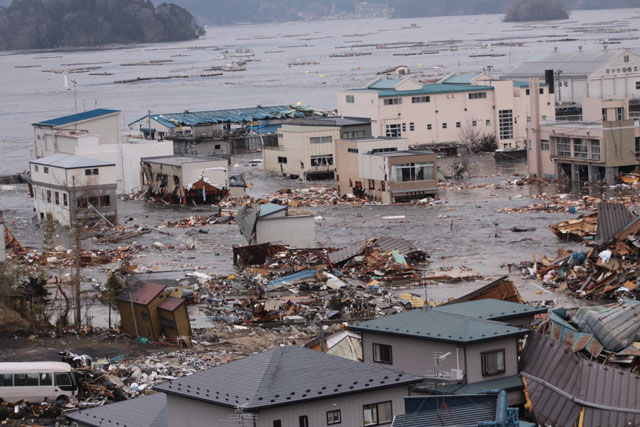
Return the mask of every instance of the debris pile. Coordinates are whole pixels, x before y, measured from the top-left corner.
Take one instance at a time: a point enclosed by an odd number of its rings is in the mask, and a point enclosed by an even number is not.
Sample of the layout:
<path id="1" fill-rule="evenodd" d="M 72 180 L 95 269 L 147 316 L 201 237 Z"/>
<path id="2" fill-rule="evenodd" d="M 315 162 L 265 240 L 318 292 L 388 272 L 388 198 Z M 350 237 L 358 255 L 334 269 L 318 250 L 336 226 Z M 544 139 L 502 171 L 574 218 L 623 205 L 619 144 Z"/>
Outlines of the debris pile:
<path id="1" fill-rule="evenodd" d="M 575 219 L 561 222 L 554 224 L 549 227 L 552 232 L 561 240 L 574 241 L 592 240 L 597 236 L 598 214 L 593 212 L 592 214 L 582 215 Z"/>

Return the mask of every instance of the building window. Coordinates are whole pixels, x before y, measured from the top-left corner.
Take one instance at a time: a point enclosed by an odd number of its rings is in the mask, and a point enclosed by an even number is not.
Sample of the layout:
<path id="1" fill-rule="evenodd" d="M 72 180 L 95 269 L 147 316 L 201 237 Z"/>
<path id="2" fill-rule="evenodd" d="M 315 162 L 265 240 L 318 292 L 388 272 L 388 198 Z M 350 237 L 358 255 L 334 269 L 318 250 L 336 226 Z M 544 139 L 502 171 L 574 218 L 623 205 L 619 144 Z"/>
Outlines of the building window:
<path id="1" fill-rule="evenodd" d="M 64 206 L 68 206 L 68 197 L 67 193 L 63 193 L 63 204 Z"/>
<path id="2" fill-rule="evenodd" d="M 355 98 L 354 95 L 346 95 L 346 103 L 353 103 L 355 102 Z"/>
<path id="3" fill-rule="evenodd" d="M 629 62 L 629 57 L 630 56 L 626 55 L 624 57 L 624 62 L 627 63 Z"/>
<path id="4" fill-rule="evenodd" d="M 402 104 L 402 98 L 385 98 L 383 102 L 384 105 L 393 105 Z"/>
<path id="5" fill-rule="evenodd" d="M 607 111 L 604 107 L 602 110 L 602 119 L 603 121 L 607 121 Z"/>
<path id="6" fill-rule="evenodd" d="M 513 139 L 513 115 L 512 110 L 499 110 L 499 133 L 500 139 Z"/>
<path id="7" fill-rule="evenodd" d="M 323 136 L 319 137 L 310 137 L 310 139 L 309 140 L 311 144 L 328 143 L 332 143 L 332 136 Z"/>
<path id="8" fill-rule="evenodd" d="M 544 88 L 539 88 L 539 94 L 544 94 Z"/>
<path id="9" fill-rule="evenodd" d="M 414 131 L 415 130 L 415 126 L 414 122 L 410 122 L 409 125 L 409 129 L 410 131 Z"/>
<path id="10" fill-rule="evenodd" d="M 327 425 L 331 425 L 340 424 L 341 422 L 341 411 L 339 410 L 334 410 L 332 411 L 328 411 L 327 414 Z"/>
<path id="11" fill-rule="evenodd" d="M 567 157 L 567 158 L 571 157 L 571 154 L 570 139 L 565 137 L 561 137 L 556 139 L 557 155 L 559 157 Z"/>
<path id="12" fill-rule="evenodd" d="M 43 170 L 43 171 L 46 175 L 47 173 L 48 175 L 49 169 L 48 167 L 44 167 Z"/>
<path id="13" fill-rule="evenodd" d="M 331 154 L 327 155 L 312 155 L 311 158 L 311 166 L 329 166 L 333 165 L 333 156 L 334 155 Z"/>
<path id="14" fill-rule="evenodd" d="M 461 122 L 456 122 L 456 128 L 460 128 L 461 126 Z"/>
<path id="15" fill-rule="evenodd" d="M 640 157 L 640 137 L 636 137 L 635 140 L 635 149 L 636 157 Z"/>
<path id="16" fill-rule="evenodd" d="M 584 159 L 588 159 L 588 147 L 587 140 L 576 138 L 577 139 L 573 139 L 574 149 L 574 156 L 575 158 Z"/>
<path id="17" fill-rule="evenodd" d="M 550 145 L 549 140 L 541 140 L 541 150 L 544 151 L 549 151 L 550 147 Z"/>
<path id="18" fill-rule="evenodd" d="M 637 81 L 636 80 L 635 85 L 636 90 L 640 90 L 640 81 Z"/>
<path id="19" fill-rule="evenodd" d="M 600 141 L 598 140 L 592 140 L 590 141 L 591 149 L 591 159 L 595 161 L 599 161 L 601 160 L 600 151 Z M 637 157 L 638 147 L 638 143 L 640 139 L 640 138 L 636 138 L 636 155 Z"/>
<path id="20" fill-rule="evenodd" d="M 55 204 L 58 205 L 60 204 L 60 201 L 59 192 L 56 191 L 54 195 L 55 197 Z"/>
<path id="21" fill-rule="evenodd" d="M 525 93 L 526 95 L 530 95 L 530 89 L 526 89 Z"/>
<path id="22" fill-rule="evenodd" d="M 427 130 L 432 130 L 432 124 L 427 124 Z"/>
<path id="23" fill-rule="evenodd" d="M 401 125 L 399 124 L 389 124 L 387 125 L 386 126 L 386 136 L 389 137 L 401 137 L 402 133 L 401 132 Z"/>
<path id="24" fill-rule="evenodd" d="M 282 427 L 282 423 L 281 420 L 274 420 L 273 423 L 273 427 Z"/>
<path id="25" fill-rule="evenodd" d="M 624 120 L 624 108 L 620 107 L 619 107 L 617 108 L 616 109 L 616 120 L 619 121 Z"/>
<path id="26" fill-rule="evenodd" d="M 351 153 L 356 153 L 356 154 L 360 151 L 356 148 L 348 148 L 348 152 Z"/>
<path id="27" fill-rule="evenodd" d="M 424 162 L 420 163 L 415 163 L 392 165 L 392 178 L 393 182 L 407 182 L 431 180 L 434 180 L 434 166 L 433 162 Z"/>
<path id="28" fill-rule="evenodd" d="M 38 165 L 34 165 L 34 170 L 35 172 L 39 172 L 39 167 Z"/>
<path id="29" fill-rule="evenodd" d="M 221 149 L 221 145 L 220 144 L 216 144 L 214 147 L 215 150 L 219 150 Z"/>
<path id="30" fill-rule="evenodd" d="M 309 427 L 309 425 L 308 416 L 304 415 L 300 416 L 299 417 L 299 427 Z"/>
<path id="31" fill-rule="evenodd" d="M 487 97 L 487 93 L 485 92 L 472 92 L 470 93 L 469 94 L 469 99 L 486 99 Z"/>
<path id="32" fill-rule="evenodd" d="M 486 120 L 485 123 L 486 126 L 490 126 L 491 124 L 491 120 Z"/>
<path id="33" fill-rule="evenodd" d="M 110 205 L 110 196 L 106 195 L 100 197 L 100 207 L 109 207 Z"/>
<path id="34" fill-rule="evenodd" d="M 412 103 L 426 103 L 430 102 L 430 97 L 428 96 L 415 96 L 417 97 L 412 97 Z"/>
<path id="35" fill-rule="evenodd" d="M 51 203 L 52 199 L 52 194 L 51 190 L 47 190 L 47 202 L 50 203 Z"/>
<path id="36" fill-rule="evenodd" d="M 373 343 L 373 361 L 379 363 L 392 364 L 392 346 L 388 345 Z"/>
<path id="37" fill-rule="evenodd" d="M 92 169 L 85 169 L 85 176 L 98 175 L 98 169 L 96 168 Z"/>
<path id="38" fill-rule="evenodd" d="M 364 426 L 370 426 L 391 423 L 393 418 L 392 411 L 392 406 L 391 401 L 367 405 L 363 405 L 363 412 Z"/>
<path id="39" fill-rule="evenodd" d="M 379 148 L 373 149 L 371 150 L 371 154 L 381 153 L 386 152 L 393 152 L 397 151 L 397 147 L 387 147 L 383 148 Z"/>
<path id="40" fill-rule="evenodd" d="M 385 191 L 385 182 L 383 181 L 379 182 L 381 183 L 380 189 L 381 191 Z"/>
<path id="41" fill-rule="evenodd" d="M 500 350 L 485 352 L 481 352 L 482 366 L 482 375 L 487 376 L 500 374 L 505 372 L 505 353 L 504 348 Z"/>
<path id="42" fill-rule="evenodd" d="M 475 120 L 472 121 L 472 126 L 475 127 L 477 126 L 477 121 Z"/>
<path id="43" fill-rule="evenodd" d="M 176 330 L 176 327 L 175 322 L 173 319 L 163 318 L 165 317 L 161 317 L 159 318 L 161 326 L 164 328 L 175 330 Z"/>
<path id="44" fill-rule="evenodd" d="M 368 179 L 368 186 L 369 190 L 375 190 L 375 180 L 371 179 Z"/>
<path id="45" fill-rule="evenodd" d="M 442 123 L 442 128 L 445 129 L 447 128 L 447 123 L 445 122 L 446 123 Z"/>
<path id="46" fill-rule="evenodd" d="M 281 164 L 286 164 L 287 162 L 287 157 L 284 157 L 278 156 L 278 163 Z"/>

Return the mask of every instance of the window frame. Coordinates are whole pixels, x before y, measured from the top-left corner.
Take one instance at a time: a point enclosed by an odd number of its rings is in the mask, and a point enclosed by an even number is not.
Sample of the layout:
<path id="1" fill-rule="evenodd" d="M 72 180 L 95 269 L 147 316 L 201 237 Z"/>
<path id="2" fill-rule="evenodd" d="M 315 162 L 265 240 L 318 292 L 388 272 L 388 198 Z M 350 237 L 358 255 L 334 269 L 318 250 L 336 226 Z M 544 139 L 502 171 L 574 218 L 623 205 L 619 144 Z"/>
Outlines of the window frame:
<path id="1" fill-rule="evenodd" d="M 571 158 L 571 138 L 565 137 L 555 137 L 556 155 L 558 157 L 567 158 Z M 561 149 L 562 146 L 562 151 Z"/>
<path id="2" fill-rule="evenodd" d="M 430 96 L 413 96 L 412 98 L 412 102 L 413 104 L 420 103 L 429 103 L 430 101 Z"/>
<path id="3" fill-rule="evenodd" d="M 393 421 L 393 410 L 392 401 L 390 400 L 388 401 L 378 402 L 376 403 L 363 405 L 363 426 L 367 427 L 387 424 L 391 424 Z M 380 405 L 388 405 L 389 409 L 390 419 L 380 420 Z M 375 410 L 372 413 L 372 422 L 368 423 L 366 422 L 365 413 L 367 409 Z"/>
<path id="4" fill-rule="evenodd" d="M 383 98 L 383 104 L 384 106 L 397 105 L 401 105 L 402 103 L 402 97 L 390 97 L 386 98 Z"/>
<path id="5" fill-rule="evenodd" d="M 345 102 L 351 104 L 355 103 L 355 96 L 352 94 L 347 94 L 345 97 Z"/>
<path id="6" fill-rule="evenodd" d="M 386 344 L 376 343 L 372 343 L 372 358 L 373 362 L 377 363 L 393 365 L 393 356 L 392 345 Z M 388 350 L 388 360 L 384 358 L 381 350 Z M 378 349 L 378 351 L 375 350 Z"/>
<path id="7" fill-rule="evenodd" d="M 590 158 L 594 161 L 601 161 L 601 147 L 600 140 L 596 139 L 590 139 L 589 142 Z M 640 137 L 636 137 L 636 148 L 638 148 L 638 142 L 640 141 Z M 597 147 L 597 152 L 593 149 Z M 636 150 L 636 158 L 638 154 Z"/>
<path id="8" fill-rule="evenodd" d="M 468 98 L 469 100 L 478 99 L 486 99 L 487 97 L 487 92 L 483 91 L 478 91 L 476 92 L 470 92 Z"/>
<path id="9" fill-rule="evenodd" d="M 490 376 L 494 376 L 502 374 L 506 372 L 506 355 L 505 348 L 502 348 L 493 350 L 481 352 L 481 372 L 483 377 Z M 486 365 L 489 356 L 502 354 L 502 368 L 498 367 L 498 363 L 496 358 L 496 372 L 489 371 Z"/>
<path id="10" fill-rule="evenodd" d="M 326 411 L 327 425 L 332 425 L 341 424 L 341 411 L 342 410 L 339 409 L 335 410 Z M 337 413 L 337 421 L 335 416 Z M 330 416 L 331 414 L 331 418 L 330 420 Z"/>
<path id="11" fill-rule="evenodd" d="M 541 140 L 540 145 L 541 151 L 550 151 L 550 140 Z"/>
<path id="12" fill-rule="evenodd" d="M 402 125 L 399 123 L 394 123 L 390 124 L 386 124 L 385 127 L 385 136 L 388 137 L 394 138 L 398 138 L 402 137 Z"/>
<path id="13" fill-rule="evenodd" d="M 499 110 L 498 114 L 499 122 L 499 139 L 502 140 L 514 139 L 514 123 L 513 110 L 508 109 L 506 110 Z"/>
<path id="14" fill-rule="evenodd" d="M 309 420 L 307 415 L 300 415 L 299 418 L 299 427 L 309 427 Z"/>

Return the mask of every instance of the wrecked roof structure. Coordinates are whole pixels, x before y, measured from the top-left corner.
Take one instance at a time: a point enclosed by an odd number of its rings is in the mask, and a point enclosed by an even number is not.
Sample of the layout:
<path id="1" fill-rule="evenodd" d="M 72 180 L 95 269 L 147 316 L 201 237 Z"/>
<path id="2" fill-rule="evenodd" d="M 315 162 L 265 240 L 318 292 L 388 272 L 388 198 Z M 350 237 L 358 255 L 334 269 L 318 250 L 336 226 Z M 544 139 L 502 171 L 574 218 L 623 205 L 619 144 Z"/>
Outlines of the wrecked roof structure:
<path id="1" fill-rule="evenodd" d="M 147 305 L 157 297 L 161 293 L 165 290 L 166 286 L 162 284 L 147 282 L 138 282 L 120 293 L 117 297 L 117 300 L 129 302 L 132 300 L 136 304 Z"/>
<path id="2" fill-rule="evenodd" d="M 71 412 L 66 415 L 67 419 L 75 422 L 81 425 L 94 427 L 109 426 L 148 427 L 168 427 L 166 396 L 164 393 L 156 393 L 150 395 L 142 396 L 137 398 L 98 407 Z"/>
<path id="3" fill-rule="evenodd" d="M 190 398 L 196 398 L 201 401 L 234 408 L 238 405 L 242 405 L 244 409 L 250 411 L 355 393 L 418 383 L 421 378 L 408 374 L 345 359 L 296 346 L 279 347 L 191 375 L 166 382 L 155 387 L 157 391 Z"/>
<path id="4" fill-rule="evenodd" d="M 458 314 L 454 314 L 434 309 L 416 309 L 393 315 L 362 322 L 349 327 L 349 329 L 362 332 L 370 332 L 394 335 L 406 336 L 431 340 L 460 343 L 469 343 L 490 340 L 505 337 L 526 335 L 529 331 L 527 329 L 511 326 L 498 322 L 479 319 Z"/>
<path id="5" fill-rule="evenodd" d="M 508 279 L 508 276 L 503 276 L 488 284 L 459 298 L 447 302 L 444 305 L 454 304 L 466 301 L 472 301 L 490 298 L 517 303 L 522 303 L 524 302 L 513 282 Z"/>
<path id="6" fill-rule="evenodd" d="M 576 424 L 584 410 L 581 425 L 585 427 L 600 426 L 640 425 L 640 376 L 609 366 L 605 366 L 579 357 L 567 346 L 553 339 L 534 332 L 529 335 L 521 360 L 522 366 L 522 375 L 526 381 L 529 396 L 537 422 L 541 424 L 562 425 L 567 426 Z"/>

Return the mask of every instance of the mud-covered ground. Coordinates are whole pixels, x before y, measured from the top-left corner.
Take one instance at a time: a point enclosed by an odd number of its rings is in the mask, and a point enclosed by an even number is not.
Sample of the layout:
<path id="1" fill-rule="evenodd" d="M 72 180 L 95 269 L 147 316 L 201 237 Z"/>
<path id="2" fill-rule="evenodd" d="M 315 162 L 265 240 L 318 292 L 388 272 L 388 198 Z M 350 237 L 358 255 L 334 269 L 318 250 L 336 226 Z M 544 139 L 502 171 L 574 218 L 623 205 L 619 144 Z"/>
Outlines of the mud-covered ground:
<path id="1" fill-rule="evenodd" d="M 431 253 L 431 269 L 465 266 L 487 278 L 481 281 L 434 285 L 414 292 L 427 295 L 430 300 L 441 301 L 467 293 L 500 276 L 509 274 L 506 265 L 532 259 L 534 255 L 554 255 L 559 248 L 578 249 L 579 245 L 559 241 L 548 229 L 548 225 L 576 216 L 572 214 L 542 213 L 497 213 L 503 207 L 520 207 L 540 201 L 529 197 L 543 192 L 552 193 L 566 190 L 552 185 L 533 185 L 517 186 L 504 184 L 515 174 L 526 173 L 526 163 L 496 164 L 491 156 L 479 156 L 472 159 L 470 177 L 440 190 L 441 205 L 433 206 L 384 205 L 300 207 L 324 218 L 316 223 L 317 246 L 342 247 L 355 241 L 383 235 L 400 236 Z M 84 247 L 102 249 L 139 243 L 147 247 L 132 258 L 132 263 L 155 272 L 168 272 L 169 277 L 181 278 L 187 272 L 196 269 L 213 274 L 229 274 L 234 272 L 232 261 L 232 246 L 243 243 L 236 224 L 210 225 L 208 234 L 198 233 L 199 226 L 188 228 L 165 228 L 116 244 L 98 244 L 91 240 L 85 240 Z M 42 246 L 42 231 L 33 214 L 32 203 L 25 184 L 0 188 L 0 198 L 5 220 L 23 245 L 38 248 Z M 206 206 L 196 207 L 170 206 L 148 202 L 118 200 L 120 223 L 146 225 L 153 229 L 164 221 L 211 213 L 212 209 Z M 331 186 L 330 182 L 304 183 L 264 172 L 260 166 L 250 166 L 249 160 L 260 155 L 234 158 L 231 174 L 242 173 L 250 184 L 249 195 L 258 197 L 272 194 L 280 188 L 299 188 L 318 185 Z M 522 279 L 519 271 L 513 270 L 510 275 L 527 301 L 557 300 L 566 305 L 579 304 L 565 295 L 545 290 L 534 281 Z M 109 270 L 118 265 L 103 265 L 84 269 L 85 292 L 92 292 L 91 281 L 104 281 Z M 93 326 L 106 326 L 106 308 L 96 304 L 89 310 Z M 501 188 L 456 189 L 461 185 L 486 184 L 501 184 Z M 154 242 L 176 245 L 176 249 L 157 249 L 152 246 Z M 66 247 L 70 246 L 68 237 L 61 230 L 58 243 Z M 451 159 L 442 159 L 440 166 L 447 173 Z M 514 226 L 536 230 L 516 233 L 509 230 Z M 188 243 L 195 243 L 196 250 L 185 249 Z M 401 219 L 383 219 L 389 216 L 405 216 Z"/>

